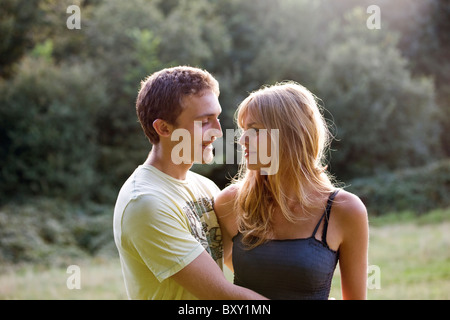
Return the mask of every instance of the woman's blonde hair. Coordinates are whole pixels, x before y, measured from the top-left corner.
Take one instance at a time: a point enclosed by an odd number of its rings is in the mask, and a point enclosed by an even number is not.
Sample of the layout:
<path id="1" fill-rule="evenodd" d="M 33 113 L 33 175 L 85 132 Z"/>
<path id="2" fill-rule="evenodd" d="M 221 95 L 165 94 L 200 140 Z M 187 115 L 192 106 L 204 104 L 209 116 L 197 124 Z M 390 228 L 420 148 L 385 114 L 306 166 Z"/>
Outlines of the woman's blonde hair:
<path id="1" fill-rule="evenodd" d="M 263 175 L 257 170 L 247 170 L 244 160 L 240 168 L 237 176 L 233 182 L 239 186 L 239 190 L 235 205 L 237 206 L 239 231 L 243 234 L 244 243 L 252 247 L 259 245 L 271 237 L 272 233 L 271 223 L 274 209 L 280 210 L 288 221 L 295 222 L 297 219 L 290 209 L 289 204 L 293 201 L 301 205 L 305 211 L 322 205 L 312 194 L 323 194 L 331 192 L 334 188 L 326 169 L 324 162 L 324 153 L 330 142 L 331 136 L 325 120 L 313 94 L 303 86 L 294 82 L 284 82 L 271 86 L 267 86 L 250 94 L 239 106 L 236 112 L 236 116 L 239 127 L 244 128 L 244 119 L 248 116 L 253 120 L 263 125 L 267 130 L 278 129 L 279 137 L 278 155 L 279 167 L 277 173 L 272 175 Z M 293 190 L 295 195 L 294 199 L 287 197 Z"/>

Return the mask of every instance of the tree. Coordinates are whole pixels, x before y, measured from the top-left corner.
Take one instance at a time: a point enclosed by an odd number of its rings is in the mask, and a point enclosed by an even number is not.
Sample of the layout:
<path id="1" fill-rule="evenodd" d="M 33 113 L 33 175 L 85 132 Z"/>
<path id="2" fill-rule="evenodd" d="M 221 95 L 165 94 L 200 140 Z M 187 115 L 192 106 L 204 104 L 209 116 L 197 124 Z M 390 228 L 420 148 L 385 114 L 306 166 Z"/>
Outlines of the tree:
<path id="1" fill-rule="evenodd" d="M 440 127 L 435 125 L 439 114 L 435 99 L 433 83 L 429 78 L 413 78 L 407 68 L 407 62 L 396 47 L 396 37 L 379 31 L 369 32 L 365 27 L 366 16 L 362 10 L 357 8 L 347 15 L 343 21 L 336 23 L 330 35 L 334 41 L 327 53 L 326 61 L 318 80 L 319 96 L 323 99 L 325 106 L 333 116 L 336 127 L 336 141 L 332 147 L 338 151 L 331 156 L 331 167 L 334 172 L 339 172 L 338 176 L 346 178 L 374 174 L 403 167 L 421 165 L 438 158 Z"/>
<path id="2" fill-rule="evenodd" d="M 98 109 L 109 102 L 105 94 L 103 83 L 97 79 L 89 64 L 72 66 L 68 65 L 54 66 L 50 60 L 38 58 L 25 58 L 20 64 L 16 75 L 13 80 L 0 83 L 0 182 L 0 202 L 12 198 L 34 195 L 61 197 L 73 201 L 85 201 L 91 199 L 97 187 L 99 176 L 95 169 L 98 154 L 96 148 L 97 129 L 94 123 Z"/>
<path id="3" fill-rule="evenodd" d="M 0 35 L 1 39 L 0 46 L 0 77 L 4 78 L 12 76 L 15 63 L 20 60 L 25 52 L 32 47 L 33 41 L 30 36 L 30 32 L 31 26 L 37 22 L 40 14 L 39 7 L 39 0 L 2 0 L 0 3 Z"/>

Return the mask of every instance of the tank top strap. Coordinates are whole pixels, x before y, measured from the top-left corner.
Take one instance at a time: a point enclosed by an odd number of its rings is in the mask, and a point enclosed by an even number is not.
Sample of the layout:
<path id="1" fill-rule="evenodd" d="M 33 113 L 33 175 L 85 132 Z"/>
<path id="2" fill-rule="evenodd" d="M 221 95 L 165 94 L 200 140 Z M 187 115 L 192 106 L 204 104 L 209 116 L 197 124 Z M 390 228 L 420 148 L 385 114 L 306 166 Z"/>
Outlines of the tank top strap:
<path id="1" fill-rule="evenodd" d="M 328 248 L 328 245 L 326 239 L 327 234 L 328 224 L 330 218 L 331 208 L 335 197 L 339 191 L 340 190 L 335 190 L 329 197 L 327 203 L 326 209 L 323 216 L 326 216 L 325 217 L 324 224 L 322 234 L 322 241 Z M 322 220 L 323 217 L 320 219 Z"/>
<path id="2" fill-rule="evenodd" d="M 313 237 L 314 238 L 317 231 L 325 215 L 325 211 L 324 213 L 319 220 L 315 228 L 311 237 Z"/>
<path id="3" fill-rule="evenodd" d="M 320 218 L 319 221 L 314 229 L 314 231 L 311 237 L 315 237 L 317 230 L 319 230 L 319 227 L 322 222 L 323 218 L 326 216 L 323 230 L 322 235 L 322 241 L 324 238 L 324 232 L 325 234 L 325 238 L 327 234 L 328 223 L 328 219 L 330 219 L 331 206 L 333 203 L 334 198 L 339 191 L 340 190 L 337 190 L 330 194 L 327 201 L 327 205 L 323 214 Z"/>

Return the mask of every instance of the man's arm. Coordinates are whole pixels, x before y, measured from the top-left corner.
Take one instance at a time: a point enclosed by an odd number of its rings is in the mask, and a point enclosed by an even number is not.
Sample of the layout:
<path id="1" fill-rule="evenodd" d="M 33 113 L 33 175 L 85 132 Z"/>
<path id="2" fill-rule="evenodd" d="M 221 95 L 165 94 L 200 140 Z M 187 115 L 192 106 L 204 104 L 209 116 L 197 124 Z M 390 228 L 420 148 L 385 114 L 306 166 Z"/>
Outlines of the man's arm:
<path id="1" fill-rule="evenodd" d="M 185 258 L 196 248 L 201 247 L 197 240 L 193 237 L 184 221 L 175 211 L 171 212 L 161 201 L 153 196 L 146 195 L 134 200 L 128 205 L 122 222 L 123 226 L 122 236 L 124 244 L 137 253 L 154 275 L 159 274 L 158 280 L 162 281 L 170 277 L 199 299 L 261 299 L 265 298 L 250 290 L 231 284 L 225 277 L 222 271 L 213 259 L 203 248 L 200 254 L 186 265 L 183 264 L 180 271 L 170 271 L 176 263 Z"/>
<path id="2" fill-rule="evenodd" d="M 193 261 L 181 270 L 172 276 L 175 281 L 198 298 L 202 300 L 263 300 L 267 299 L 259 294 L 246 288 L 235 285 L 229 282 L 225 277 L 222 271 L 219 267 L 213 260 L 209 254 L 204 251 Z"/>

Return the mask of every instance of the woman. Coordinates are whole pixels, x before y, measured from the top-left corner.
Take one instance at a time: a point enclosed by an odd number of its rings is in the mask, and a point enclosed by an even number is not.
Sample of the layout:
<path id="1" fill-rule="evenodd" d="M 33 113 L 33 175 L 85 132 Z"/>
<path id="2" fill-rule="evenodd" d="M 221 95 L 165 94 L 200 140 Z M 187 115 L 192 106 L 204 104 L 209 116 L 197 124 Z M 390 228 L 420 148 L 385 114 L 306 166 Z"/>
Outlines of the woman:
<path id="1" fill-rule="evenodd" d="M 222 229 L 226 264 L 233 270 L 235 284 L 249 288 L 271 299 L 328 299 L 333 273 L 339 259 L 343 299 L 366 299 L 368 236 L 368 224 L 366 208 L 357 196 L 335 187 L 331 181 L 323 164 L 324 151 L 330 140 L 328 129 L 314 97 L 305 87 L 291 81 L 260 89 L 253 93 L 242 102 L 237 111 L 237 122 L 243 133 L 239 143 L 243 146 L 246 166 L 241 167 L 237 180 L 219 194 L 215 201 L 215 209 Z M 266 160 L 270 153 L 270 162 Z"/>

